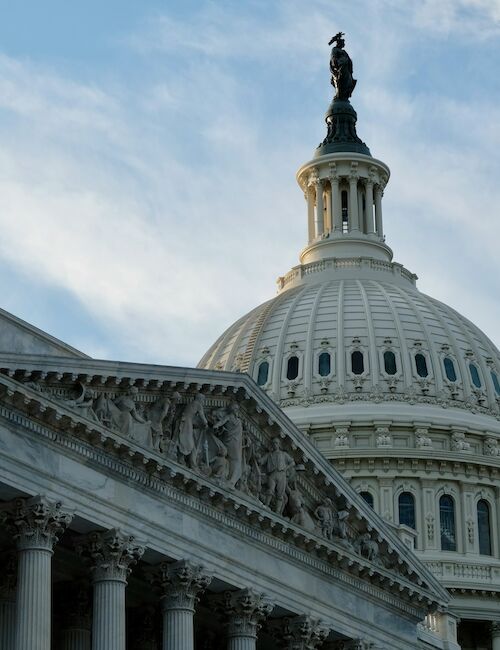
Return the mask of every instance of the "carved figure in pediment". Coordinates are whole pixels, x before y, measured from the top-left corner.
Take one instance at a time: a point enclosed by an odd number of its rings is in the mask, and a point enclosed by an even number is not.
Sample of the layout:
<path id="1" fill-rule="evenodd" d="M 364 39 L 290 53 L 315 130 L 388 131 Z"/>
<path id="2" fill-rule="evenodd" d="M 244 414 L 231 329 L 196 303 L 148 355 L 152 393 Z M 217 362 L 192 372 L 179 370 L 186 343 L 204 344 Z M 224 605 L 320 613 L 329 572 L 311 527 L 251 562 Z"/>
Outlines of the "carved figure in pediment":
<path id="1" fill-rule="evenodd" d="M 307 508 L 301 490 L 298 488 L 295 476 L 288 479 L 287 494 L 287 510 L 292 522 L 295 523 L 312 532 L 316 530 L 316 525 Z"/>
<path id="2" fill-rule="evenodd" d="M 218 450 L 215 458 L 211 461 L 210 466 L 210 475 L 213 479 L 222 484 L 226 484 L 227 482 L 230 469 L 230 464 L 227 458 L 227 451 L 225 447 L 221 446 Z"/>
<path id="3" fill-rule="evenodd" d="M 335 512 L 331 498 L 326 498 L 324 502 L 317 507 L 314 514 L 318 522 L 318 525 L 322 535 L 328 539 L 332 539 L 333 535 L 335 518 Z"/>
<path id="4" fill-rule="evenodd" d="M 335 516 L 334 523 L 334 531 L 337 536 L 344 540 L 348 540 L 348 524 L 349 510 L 338 510 Z"/>
<path id="5" fill-rule="evenodd" d="M 379 553 L 379 549 L 378 545 L 371 537 L 369 533 L 365 533 L 356 540 L 354 544 L 354 548 L 355 552 L 356 552 L 370 561 L 374 561 L 378 557 Z"/>
<path id="6" fill-rule="evenodd" d="M 222 434 L 221 437 L 227 452 L 227 457 L 229 464 L 229 470 L 228 485 L 234 488 L 242 476 L 243 444 L 243 427 L 242 422 L 239 416 L 239 405 L 235 402 L 231 402 L 224 411 L 213 424 L 213 429 L 221 429 Z"/>
<path id="7" fill-rule="evenodd" d="M 259 499 L 262 490 L 261 456 L 257 449 L 257 443 L 248 435 L 244 437 L 243 448 L 243 464 L 242 477 L 240 481 L 240 486 L 243 491 Z"/>
<path id="8" fill-rule="evenodd" d="M 195 469 L 198 465 L 199 441 L 200 435 L 195 435 L 195 426 L 201 423 L 203 429 L 207 429 L 208 425 L 203 406 L 205 398 L 202 393 L 197 393 L 192 401 L 185 406 L 180 418 L 179 423 L 177 443 L 178 455 L 180 461 L 185 463 L 190 467 Z"/>
<path id="9" fill-rule="evenodd" d="M 95 392 L 93 390 L 86 388 L 80 383 L 78 383 L 80 394 L 74 399 L 66 400 L 65 402 L 68 407 L 72 408 L 77 412 L 79 416 L 88 418 L 96 422 L 100 421 L 99 420 L 94 410 L 94 400 L 96 396 Z"/>
<path id="10" fill-rule="evenodd" d="M 115 429 L 141 445 L 152 446 L 151 426 L 150 422 L 145 419 L 136 406 L 136 401 L 139 390 L 135 387 L 131 387 L 127 392 L 113 399 L 104 393 L 100 394 L 94 404 L 94 411 L 99 421 L 106 426 Z"/>
<path id="11" fill-rule="evenodd" d="M 271 448 L 263 457 L 261 462 L 266 478 L 266 484 L 264 490 L 263 500 L 264 504 L 271 508 L 278 514 L 282 515 L 285 504 L 289 470 L 295 467 L 295 463 L 292 457 L 288 453 L 281 449 L 281 444 L 279 438 L 273 438 L 271 444 Z"/>
<path id="12" fill-rule="evenodd" d="M 168 445 L 168 441 L 172 435 L 172 425 L 177 405 L 181 398 L 179 392 L 174 392 L 170 397 L 164 396 L 157 399 L 147 410 L 147 418 L 150 423 L 152 434 L 153 447 L 158 451 L 166 451 Z"/>

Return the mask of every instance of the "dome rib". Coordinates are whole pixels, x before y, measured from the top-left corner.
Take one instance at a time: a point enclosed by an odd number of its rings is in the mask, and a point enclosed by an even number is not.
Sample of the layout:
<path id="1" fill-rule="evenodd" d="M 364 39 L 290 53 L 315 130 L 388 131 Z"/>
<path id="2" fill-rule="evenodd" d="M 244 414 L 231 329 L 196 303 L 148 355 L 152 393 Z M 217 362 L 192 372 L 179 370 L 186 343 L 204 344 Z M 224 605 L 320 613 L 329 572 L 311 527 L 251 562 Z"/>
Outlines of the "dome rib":
<path id="1" fill-rule="evenodd" d="M 367 318 L 367 324 L 369 343 L 370 364 L 372 371 L 370 374 L 371 385 L 374 387 L 380 383 L 380 370 L 377 351 L 376 338 L 373 322 L 372 313 L 367 293 L 362 283 L 358 280 L 355 280 L 363 301 Z"/>
<path id="2" fill-rule="evenodd" d="M 436 392 L 438 393 L 443 390 L 444 385 L 441 371 L 439 355 L 436 350 L 436 345 L 429 328 L 415 302 L 412 292 L 405 292 L 399 287 L 393 287 L 405 301 L 406 300 L 413 310 L 415 317 L 420 324 L 425 342 L 428 343 L 428 352 L 431 358 L 433 371 L 433 377 L 435 381 Z"/>
<path id="3" fill-rule="evenodd" d="M 304 388 L 307 395 L 310 391 L 312 386 L 312 380 L 314 372 L 313 367 L 313 360 L 315 353 L 314 347 L 313 345 L 316 319 L 319 306 L 322 297 L 326 289 L 330 285 L 326 284 L 319 285 L 315 298 L 313 306 L 311 310 L 308 327 L 306 339 L 304 362 Z"/>
<path id="4" fill-rule="evenodd" d="M 495 403 L 495 400 L 489 389 L 488 378 L 489 373 L 485 363 L 484 362 L 484 357 L 478 349 L 475 339 L 467 326 L 466 320 L 461 317 L 457 319 L 458 313 L 449 307 L 449 312 L 450 316 L 454 321 L 460 331 L 468 335 L 467 342 L 473 352 L 476 362 L 481 368 L 484 380 L 488 398 L 490 405 Z M 471 379 L 467 367 L 466 370 L 466 375 L 463 380 L 468 382 Z M 438 302 L 431 299 L 434 302 Z"/>
<path id="5" fill-rule="evenodd" d="M 337 367 L 338 387 L 343 388 L 346 382 L 345 361 L 345 350 L 344 327 L 344 304 L 345 284 L 345 280 L 340 280 L 338 290 L 338 294 L 337 329 L 337 344 L 338 348 L 337 355 Z"/>
<path id="6" fill-rule="evenodd" d="M 464 360 L 463 362 L 461 351 L 455 336 L 450 329 L 437 306 L 439 301 L 434 301 L 428 296 L 424 294 L 420 294 L 421 297 L 424 303 L 427 307 L 434 315 L 440 323 L 447 336 L 447 340 L 453 349 L 453 353 L 460 368 L 461 380 L 459 383 L 462 388 L 465 400 L 471 397 L 472 393 L 469 382 L 467 380 L 467 375 Z M 439 371 L 442 372 L 441 366 Z"/>
<path id="7" fill-rule="evenodd" d="M 408 388 L 412 386 L 412 370 L 409 364 L 409 350 L 407 345 L 407 341 L 404 329 L 401 322 L 398 311 L 396 310 L 389 294 L 382 283 L 372 281 L 372 284 L 376 284 L 378 288 L 386 300 L 393 317 L 399 341 L 402 367 L 402 378 L 404 386 Z"/>

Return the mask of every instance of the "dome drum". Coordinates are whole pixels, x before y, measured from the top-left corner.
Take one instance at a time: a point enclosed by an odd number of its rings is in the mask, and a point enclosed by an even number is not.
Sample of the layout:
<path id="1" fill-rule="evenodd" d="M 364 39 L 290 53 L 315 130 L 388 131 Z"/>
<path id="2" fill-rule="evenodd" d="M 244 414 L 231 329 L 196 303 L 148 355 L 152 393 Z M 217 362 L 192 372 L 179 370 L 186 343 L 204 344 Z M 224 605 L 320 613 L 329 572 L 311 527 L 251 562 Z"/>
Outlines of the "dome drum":
<path id="1" fill-rule="evenodd" d="M 364 254 L 378 259 L 391 261 L 393 252 L 384 243 L 382 219 L 382 194 L 390 174 L 389 168 L 383 163 L 367 155 L 339 153 L 322 156 L 305 164 L 297 173 L 297 181 L 304 192 L 308 207 L 308 245 L 301 254 L 301 262 L 306 263 L 330 256 L 343 257 L 351 257 Z M 315 247 L 321 243 L 320 249 Z"/>

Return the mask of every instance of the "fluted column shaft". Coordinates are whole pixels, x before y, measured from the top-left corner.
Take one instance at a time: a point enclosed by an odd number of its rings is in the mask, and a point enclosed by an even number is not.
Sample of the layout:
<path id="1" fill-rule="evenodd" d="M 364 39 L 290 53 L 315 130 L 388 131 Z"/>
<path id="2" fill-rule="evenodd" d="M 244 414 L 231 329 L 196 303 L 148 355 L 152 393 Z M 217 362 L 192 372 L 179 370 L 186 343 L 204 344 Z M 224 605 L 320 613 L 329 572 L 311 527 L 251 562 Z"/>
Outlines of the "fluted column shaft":
<path id="1" fill-rule="evenodd" d="M 60 650 L 91 650 L 91 632 L 89 629 L 81 628 L 70 628 L 61 633 Z"/>
<path id="2" fill-rule="evenodd" d="M 383 239 L 383 231 L 382 208 L 382 189 L 380 186 L 376 186 L 375 191 L 375 215 L 376 231 L 379 237 Z"/>
<path id="3" fill-rule="evenodd" d="M 194 601 L 193 599 L 193 607 L 164 607 L 163 614 L 163 650 L 194 650 Z"/>
<path id="4" fill-rule="evenodd" d="M 51 642 L 51 566 L 54 545 L 71 521 L 73 515 L 63 511 L 61 503 L 49 501 L 45 496 L 37 496 L 26 499 L 18 499 L 4 507 L 2 518 L 14 534 L 18 551 L 16 604 L 16 640 L 14 646 L 16 650 L 50 650 Z"/>
<path id="5" fill-rule="evenodd" d="M 332 214 L 332 201 L 331 197 L 332 193 L 331 186 L 325 189 L 326 211 L 326 220 L 324 226 L 325 232 L 330 232 L 333 230 L 332 219 L 333 219 Z"/>
<path id="6" fill-rule="evenodd" d="M 51 640 L 51 569 L 52 551 L 44 548 L 21 550 L 19 554 L 18 571 L 16 639 L 16 650 L 50 650 Z"/>
<path id="7" fill-rule="evenodd" d="M 126 580 L 101 579 L 94 582 L 94 592 L 92 638 L 92 650 L 125 650 L 126 642 L 125 599 Z"/>
<path id="8" fill-rule="evenodd" d="M 349 218 L 349 231 L 353 231 L 356 232 L 360 230 L 359 218 L 358 199 L 358 187 L 357 189 L 358 180 L 357 176 L 352 176 L 349 178 L 350 194 L 349 199 L 350 199 L 348 212 Z"/>
<path id="9" fill-rule="evenodd" d="M 373 192 L 373 183 L 371 180 L 367 180 L 365 188 L 365 199 L 367 234 L 374 234 L 375 230 L 374 228 L 373 209 L 373 203 L 374 199 Z"/>
<path id="10" fill-rule="evenodd" d="M 3 650 L 15 650 L 16 611 L 16 604 L 14 599 L 5 599 L 0 601 L 0 648 Z"/>
<path id="11" fill-rule="evenodd" d="M 94 531 L 79 541 L 76 546 L 78 551 L 86 560 L 90 562 L 93 582 L 93 611 L 92 634 L 92 650 L 125 650 L 126 646 L 125 592 L 127 583 L 127 578 L 133 565 L 138 561 L 144 552 L 144 547 L 138 544 L 133 536 L 127 535 L 116 529 L 105 531 Z"/>
<path id="12" fill-rule="evenodd" d="M 492 633 L 492 650 L 500 650 L 500 621 L 496 622 L 493 622 L 491 627 Z"/>
<path id="13" fill-rule="evenodd" d="M 334 232 L 342 232 L 342 213 L 340 195 L 340 188 L 339 181 L 338 177 L 331 177 L 331 208 L 332 214 L 333 228 Z"/>
<path id="14" fill-rule="evenodd" d="M 314 203 L 314 191 L 312 186 L 308 186 L 306 192 L 307 205 L 308 213 L 308 241 L 311 242 L 315 239 L 315 226 Z"/>
<path id="15" fill-rule="evenodd" d="M 319 179 L 316 183 L 316 236 L 321 236 L 324 231 L 324 210 L 323 191 L 323 187 L 322 183 Z"/>

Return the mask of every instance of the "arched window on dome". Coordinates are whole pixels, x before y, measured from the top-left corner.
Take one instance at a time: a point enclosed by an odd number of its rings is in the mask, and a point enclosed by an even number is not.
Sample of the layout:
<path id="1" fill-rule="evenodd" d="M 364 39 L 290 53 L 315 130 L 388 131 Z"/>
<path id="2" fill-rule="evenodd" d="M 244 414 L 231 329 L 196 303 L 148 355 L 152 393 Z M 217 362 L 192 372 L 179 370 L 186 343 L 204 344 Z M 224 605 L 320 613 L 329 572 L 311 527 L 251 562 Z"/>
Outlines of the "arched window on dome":
<path id="1" fill-rule="evenodd" d="M 426 356 L 421 353 L 417 353 L 415 356 L 415 363 L 416 369 L 418 376 L 425 378 L 429 374 L 428 370 Z"/>
<path id="2" fill-rule="evenodd" d="M 407 526 L 415 530 L 416 528 L 415 500 L 413 495 L 409 492 L 402 492 L 399 496 L 398 502 L 399 518 L 399 523 Z"/>
<path id="3" fill-rule="evenodd" d="M 362 352 L 358 350 L 354 350 L 351 355 L 351 365 L 352 373 L 356 375 L 361 375 L 364 371 L 364 357 Z"/>
<path id="4" fill-rule="evenodd" d="M 440 525 L 441 545 L 441 549 L 447 551 L 457 551 L 456 538 L 455 511 L 455 506 L 453 498 L 447 494 L 440 497 L 439 505 Z"/>
<path id="5" fill-rule="evenodd" d="M 491 376 L 495 390 L 498 396 L 499 394 L 500 396 L 500 384 L 498 376 L 495 371 L 491 371 Z"/>
<path id="6" fill-rule="evenodd" d="M 445 371 L 447 379 L 452 382 L 455 382 L 457 379 L 457 377 L 453 360 L 449 357 L 445 357 L 443 361 Z"/>
<path id="7" fill-rule="evenodd" d="M 345 190 L 341 190 L 341 202 L 342 224 L 342 232 L 345 233 L 349 231 L 348 222 L 348 192 Z"/>
<path id="8" fill-rule="evenodd" d="M 371 508 L 374 508 L 374 500 L 373 496 L 370 492 L 366 491 L 361 491 L 359 494 Z"/>
<path id="9" fill-rule="evenodd" d="M 266 384 L 268 380 L 269 370 L 269 363 L 266 361 L 262 361 L 264 362 L 261 362 L 258 369 L 257 379 L 257 383 L 260 387 Z"/>
<path id="10" fill-rule="evenodd" d="M 318 358 L 318 374 L 323 377 L 330 375 L 331 369 L 331 357 L 330 353 L 326 352 L 322 352 Z"/>
<path id="11" fill-rule="evenodd" d="M 474 364 L 470 363 L 469 366 L 469 370 L 472 382 L 477 388 L 481 388 L 482 383 L 479 374 L 477 367 Z"/>
<path id="12" fill-rule="evenodd" d="M 389 350 L 386 350 L 383 355 L 384 361 L 384 366 L 385 372 L 389 375 L 395 375 L 397 372 L 396 358 L 395 353 Z"/>
<path id="13" fill-rule="evenodd" d="M 478 538 L 479 540 L 479 553 L 482 555 L 492 555 L 491 540 L 490 515 L 490 508 L 488 503 L 485 499 L 478 501 L 477 508 Z"/>
<path id="14" fill-rule="evenodd" d="M 286 374 L 288 380 L 293 380 L 297 378 L 299 371 L 299 358 L 294 355 L 289 357 L 287 364 L 287 376 Z"/>

